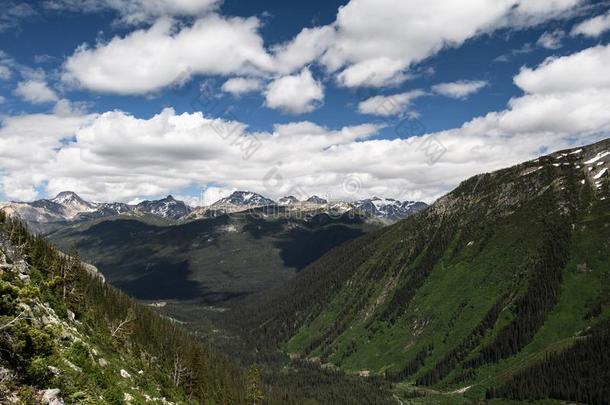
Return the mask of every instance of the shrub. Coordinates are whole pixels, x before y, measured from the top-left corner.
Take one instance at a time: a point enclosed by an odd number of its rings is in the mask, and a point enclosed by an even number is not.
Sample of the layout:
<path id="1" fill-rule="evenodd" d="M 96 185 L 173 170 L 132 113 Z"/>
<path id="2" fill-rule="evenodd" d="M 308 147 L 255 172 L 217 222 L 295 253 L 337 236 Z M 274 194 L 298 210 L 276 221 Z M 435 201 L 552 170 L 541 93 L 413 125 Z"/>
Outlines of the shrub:
<path id="1" fill-rule="evenodd" d="M 4 281 L 0 281 L 0 315 L 5 315 L 12 314 L 15 309 L 15 302 L 17 297 L 19 293 L 18 289 L 10 284 Z"/>

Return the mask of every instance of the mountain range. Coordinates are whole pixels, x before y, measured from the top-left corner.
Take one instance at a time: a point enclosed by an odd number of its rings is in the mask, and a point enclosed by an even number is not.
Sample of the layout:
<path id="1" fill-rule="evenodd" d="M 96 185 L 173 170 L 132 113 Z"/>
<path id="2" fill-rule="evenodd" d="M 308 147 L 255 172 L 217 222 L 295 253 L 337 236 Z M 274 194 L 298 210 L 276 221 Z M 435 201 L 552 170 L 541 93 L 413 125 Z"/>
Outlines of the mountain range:
<path id="1" fill-rule="evenodd" d="M 88 202 L 73 192 L 65 190 L 52 199 L 44 199 L 31 202 L 13 202 L 0 204 L 8 215 L 15 215 L 27 223 L 35 230 L 51 230 L 58 229 L 57 225 L 66 222 L 77 222 L 121 215 L 134 217 L 151 216 L 170 221 L 186 222 L 230 213 L 243 212 L 250 209 L 270 206 L 285 207 L 302 213 L 325 212 L 341 215 L 346 212 L 354 212 L 375 219 L 394 221 L 407 217 L 427 207 L 426 203 L 375 198 L 349 202 L 340 201 L 330 202 L 314 195 L 302 203 L 294 197 L 285 197 L 276 202 L 257 193 L 245 191 L 235 191 L 231 195 L 205 207 L 192 207 L 170 195 L 160 200 L 144 201 L 137 204 L 129 204 L 117 202 L 103 203 Z"/>
<path id="2" fill-rule="evenodd" d="M 81 256 L 96 266 L 109 282 L 137 298 L 145 300 L 171 300 L 184 307 L 189 300 L 197 309 L 202 305 L 216 304 L 275 287 L 292 278 L 299 271 L 336 246 L 426 208 L 425 203 L 375 198 L 351 202 L 329 202 L 315 195 L 303 202 L 293 197 L 282 198 L 279 203 L 253 192 L 237 191 L 208 206 L 193 208 L 169 195 L 162 200 L 144 201 L 137 204 L 88 202 L 73 192 L 65 191 L 52 199 L 4 204 L 0 206 L 7 215 L 21 218 L 32 231 L 44 234 L 64 251 L 77 250 Z"/>
<path id="3" fill-rule="evenodd" d="M 165 219 L 176 220 L 188 214 L 192 209 L 183 202 L 175 199 L 170 195 L 163 199 L 152 201 L 144 201 L 134 205 L 116 202 L 108 203 L 96 203 L 86 201 L 75 193 L 70 191 L 60 192 L 54 199 L 44 199 L 31 202 L 13 202 L 0 204 L 1 208 L 10 216 L 15 215 L 30 225 L 35 225 L 54 223 L 75 222 L 120 215 L 142 216 L 147 214 Z"/>

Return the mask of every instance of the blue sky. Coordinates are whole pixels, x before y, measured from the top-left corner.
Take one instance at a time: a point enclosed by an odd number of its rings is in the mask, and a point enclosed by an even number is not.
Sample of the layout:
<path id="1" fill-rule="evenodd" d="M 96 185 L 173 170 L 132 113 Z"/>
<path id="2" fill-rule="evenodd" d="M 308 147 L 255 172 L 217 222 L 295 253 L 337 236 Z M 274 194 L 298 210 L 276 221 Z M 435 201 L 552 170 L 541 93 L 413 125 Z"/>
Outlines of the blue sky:
<path id="1" fill-rule="evenodd" d="M 607 1 L 559 0 L 542 5 L 531 0 L 474 1 L 462 11 L 449 1 L 433 0 L 429 7 L 415 1 L 382 0 L 287 2 L 283 1 L 183 0 L 172 6 L 165 0 L 151 2 L 116 0 L 49 0 L 26 2 L 9 1 L 0 18 L 0 147 L 0 200 L 26 200 L 48 196 L 68 187 L 92 199 L 130 201 L 172 193 L 194 202 L 204 189 L 207 200 L 246 187 L 275 198 L 291 191 L 341 198 L 359 198 L 379 193 L 389 197 L 433 200 L 468 176 L 534 157 L 539 152 L 607 137 L 608 121 L 600 110 L 608 100 L 604 92 L 582 115 L 601 114 L 600 120 L 549 133 L 551 117 L 524 117 L 510 99 L 542 105 L 552 96 L 561 100 L 606 88 L 607 71 L 598 72 L 600 83 L 576 84 L 567 95 L 560 82 L 571 80 L 571 65 L 604 66 L 610 34 Z M 212 120 L 238 122 L 241 135 L 260 138 L 263 148 L 246 160 L 227 139 L 215 139 L 206 129 Z M 403 148 L 430 138 L 444 149 L 443 157 L 431 162 L 417 147 Z M 222 85 L 235 78 L 253 83 L 255 90 L 232 95 Z M 282 187 L 270 186 L 264 179 L 277 166 L 281 166 Z M 321 35 L 304 46 L 293 41 L 305 28 Z M 417 123 L 415 132 L 396 131 L 397 122 Z M 357 191 L 344 189 L 345 178 L 357 178 Z M 543 82 L 548 75 L 558 86 L 551 92 Z M 557 69 L 568 75 L 552 79 Z M 470 128 L 478 121 L 484 121 L 478 130 Z M 390 104 L 392 113 L 379 113 Z M 171 45 L 159 53 L 164 40 Z M 368 77 L 381 78 L 372 84 Z"/>

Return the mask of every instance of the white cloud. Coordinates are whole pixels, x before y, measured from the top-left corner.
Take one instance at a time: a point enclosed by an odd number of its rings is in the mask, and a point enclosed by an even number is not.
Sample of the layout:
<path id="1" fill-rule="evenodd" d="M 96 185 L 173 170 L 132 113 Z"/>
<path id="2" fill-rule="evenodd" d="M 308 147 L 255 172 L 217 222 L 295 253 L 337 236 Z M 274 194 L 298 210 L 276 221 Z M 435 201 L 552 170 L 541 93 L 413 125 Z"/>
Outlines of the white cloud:
<path id="1" fill-rule="evenodd" d="M 571 139 L 578 139 L 580 143 L 608 136 L 610 129 L 610 117 L 607 112 L 610 105 L 610 79 L 604 73 L 610 60 L 610 46 L 598 46 L 559 58 L 549 58 L 536 68 L 523 68 L 513 81 L 525 92 L 523 96 L 511 99 L 506 110 L 492 113 L 472 120 L 459 129 L 441 132 L 439 137 L 459 139 L 478 138 L 481 148 L 491 148 L 495 143 L 499 151 L 502 142 L 511 142 L 510 146 L 503 149 L 511 155 L 516 147 L 518 152 L 526 148 L 532 149 L 535 144 L 556 148 L 569 145 Z"/>
<path id="2" fill-rule="evenodd" d="M 582 35 L 590 37 L 597 37 L 610 29 L 610 12 L 608 12 L 604 15 L 600 15 L 590 19 L 584 21 L 575 26 L 571 31 L 571 35 Z"/>
<path id="3" fill-rule="evenodd" d="M 202 206 L 208 206 L 218 201 L 223 198 L 228 197 L 232 193 L 238 189 L 234 188 L 229 188 L 213 186 L 204 188 L 201 193 L 200 200 L 197 205 Z"/>
<path id="4" fill-rule="evenodd" d="M 52 173 L 45 173 L 45 166 L 56 157 L 58 148 L 62 146 L 61 140 L 76 133 L 77 129 L 90 122 L 95 116 L 82 116 L 74 117 L 58 116 L 50 114 L 31 114 L 19 116 L 0 118 L 0 173 L 6 172 L 4 176 L 0 174 L 0 191 L 10 199 L 21 200 L 30 200 L 39 196 L 35 188 L 47 180 Z"/>
<path id="5" fill-rule="evenodd" d="M 0 32 L 17 27 L 18 27 L 22 20 L 34 17 L 37 14 L 33 7 L 26 2 L 6 0 L 2 3 L 2 7 L 0 10 Z"/>
<path id="6" fill-rule="evenodd" d="M 240 77 L 227 80 L 222 86 L 222 90 L 233 95 L 237 97 L 243 94 L 253 92 L 262 89 L 263 84 L 260 79 L 250 78 L 245 78 Z"/>
<path id="7" fill-rule="evenodd" d="M 12 76 L 11 71 L 7 66 L 1 65 L 0 66 L 0 80 L 9 80 L 11 77 Z"/>
<path id="8" fill-rule="evenodd" d="M 537 41 L 537 45 L 547 49 L 553 50 L 558 49 L 562 46 L 561 41 L 565 35 L 565 32 L 561 30 L 556 30 L 551 32 L 546 32 L 541 35 Z"/>
<path id="9" fill-rule="evenodd" d="M 73 102 L 67 99 L 60 99 L 55 105 L 53 109 L 53 113 L 58 116 L 63 117 L 75 116 L 86 115 L 88 108 L 88 103 L 84 102 Z"/>
<path id="10" fill-rule="evenodd" d="M 358 111 L 363 114 L 383 116 L 392 116 L 404 114 L 413 100 L 426 94 L 423 90 L 413 90 L 408 92 L 386 96 L 378 96 L 372 97 L 359 103 L 358 107 Z"/>
<path id="11" fill-rule="evenodd" d="M 55 92 L 49 88 L 46 82 L 38 80 L 28 80 L 19 82 L 14 92 L 14 94 L 31 103 L 37 104 L 57 101 L 58 98 Z"/>
<path id="12" fill-rule="evenodd" d="M 12 75 L 12 70 L 15 66 L 15 61 L 5 52 L 0 49 L 0 80 L 7 80 L 11 79 Z"/>
<path id="13" fill-rule="evenodd" d="M 305 68 L 298 74 L 280 77 L 269 84 L 265 92 L 266 99 L 265 104 L 268 108 L 279 109 L 290 114 L 299 114 L 313 111 L 321 104 L 324 98 L 323 86 L 320 82 L 315 80 L 309 69 Z"/>
<path id="14" fill-rule="evenodd" d="M 36 197 L 36 187 L 44 186 L 49 195 L 70 188 L 91 199 L 128 201 L 139 197 L 165 195 L 189 188 L 211 184 L 226 190 L 239 189 L 251 190 L 275 198 L 287 195 L 324 195 L 330 198 L 360 198 L 374 195 L 430 201 L 449 190 L 471 175 L 504 167 L 538 156 L 543 149 L 554 150 L 606 138 L 610 135 L 610 82 L 606 74 L 610 45 L 594 47 L 571 55 L 548 59 L 537 67 L 524 68 L 515 77 L 515 83 L 523 90 L 523 94 L 510 100 L 506 109 L 475 118 L 458 128 L 404 139 L 375 139 L 379 126 L 367 125 L 330 129 L 306 121 L 275 126 L 272 132 L 252 133 L 243 124 L 204 117 L 201 113 L 178 114 L 169 108 L 148 119 L 137 118 L 120 111 L 109 112 L 98 116 L 62 116 L 43 114 L 3 118 L 0 130 L 1 191 L 10 198 L 27 199 Z M 430 157 L 422 146 L 425 142 L 440 143 L 447 151 L 434 166 L 429 166 Z M 261 147 L 246 160 L 241 147 L 243 139 L 258 139 Z M 346 175 L 360 179 L 361 188 L 354 193 L 341 187 Z M 65 143 L 60 140 L 72 136 L 75 140 Z"/>
<path id="15" fill-rule="evenodd" d="M 445 48 L 459 46 L 468 39 L 504 27 L 514 26 L 522 27 L 539 23 L 551 18 L 557 18 L 571 12 L 582 0 L 557 0 L 549 1 L 527 0 L 473 0 L 465 2 L 456 2 L 441 0 L 429 0 L 425 2 L 414 0 L 353 0 L 340 8 L 335 22 L 336 34 L 326 53 L 322 57 L 322 61 L 331 72 L 338 72 L 338 83 L 347 87 L 370 86 L 379 87 L 396 84 L 405 80 L 410 66 L 424 60 Z"/>
<path id="16" fill-rule="evenodd" d="M 405 67 L 404 63 L 399 60 L 383 57 L 358 62 L 352 65 L 340 72 L 337 76 L 337 82 L 341 85 L 348 88 L 363 87 L 379 87 L 399 85 L 411 77 L 404 71 Z"/>
<path id="17" fill-rule="evenodd" d="M 353 0 L 339 9 L 335 22 L 329 25 L 304 29 L 294 38 L 276 46 L 266 47 L 259 31 L 261 22 L 256 18 L 227 18 L 208 10 L 219 2 L 210 0 L 183 0 L 177 3 L 166 0 L 143 1 L 107 0 L 85 0 L 85 9 L 115 8 L 130 22 L 160 17 L 152 26 L 134 31 L 122 37 L 117 36 L 108 42 L 91 45 L 83 44 L 65 61 L 63 78 L 90 90 L 122 94 L 141 94 L 153 92 L 178 82 L 182 83 L 194 75 L 253 76 L 268 79 L 277 75 L 289 75 L 312 63 L 322 64 L 342 87 L 382 87 L 400 84 L 412 76 L 411 67 L 446 48 L 461 46 L 468 39 L 506 27 L 523 27 L 566 15 L 585 0 L 473 0 L 466 2 L 451 2 L 444 0 L 430 0 L 423 3 L 413 0 Z M 196 17 L 192 23 L 182 24 L 162 16 L 187 15 Z M 79 4 L 74 0 L 50 0 L 54 4 Z"/>
<path id="18" fill-rule="evenodd" d="M 222 0 L 46 0 L 43 4 L 46 8 L 54 10 L 67 10 L 79 12 L 97 12 L 106 9 L 115 10 L 120 16 L 121 22 L 129 24 L 137 24 L 152 21 L 159 17 L 172 16 L 200 16 L 212 10 L 216 9 Z"/>
<path id="19" fill-rule="evenodd" d="M 603 46 L 599 45 L 567 56 L 547 58 L 537 69 L 523 68 L 514 79 L 515 84 L 528 93 L 537 94 L 545 94 L 569 92 L 584 90 L 606 89 L 610 87 L 610 75 L 605 74 L 610 63 L 610 46 Z"/>
<path id="20" fill-rule="evenodd" d="M 137 197 L 165 195 L 188 186 L 216 183 L 221 190 L 248 189 L 275 196 L 276 189 L 265 185 L 265 177 L 282 158 L 289 158 L 283 166 L 286 176 L 305 176 L 302 181 L 311 182 L 306 173 L 311 170 L 312 159 L 317 153 L 373 135 L 379 128 L 371 125 L 348 127 L 335 131 L 307 122 L 278 125 L 272 133 L 248 133 L 243 125 L 205 117 L 200 113 L 178 115 L 170 108 L 149 119 L 139 119 L 122 112 L 110 112 L 94 117 L 61 117 L 50 115 L 29 115 L 5 120 L 0 131 L 0 161 L 7 174 L 0 178 L 3 193 L 11 198 L 30 199 L 35 197 L 35 187 L 47 182 L 46 190 L 51 194 L 64 189 L 76 190 L 89 199 L 129 201 Z M 243 150 L 234 143 L 233 134 L 237 136 L 258 137 L 264 146 L 248 160 L 243 160 Z M 217 131 L 229 124 L 233 126 L 232 136 L 229 140 Z M 318 176 L 337 164 L 331 159 L 324 164 L 325 168 L 315 169 Z M 31 135 L 25 148 L 17 147 L 25 134 Z M 74 135 L 76 141 L 61 145 L 61 139 Z"/>
<path id="21" fill-rule="evenodd" d="M 221 75 L 254 73 L 270 69 L 272 62 L 271 58 L 264 49 L 262 39 L 257 33 L 260 23 L 257 18 L 224 18 L 217 15 L 211 15 L 196 21 L 192 26 L 178 29 L 169 20 L 161 19 L 148 29 L 137 30 L 122 38 L 116 37 L 106 44 L 98 44 L 93 48 L 83 45 L 65 62 L 64 81 L 73 81 L 90 90 L 123 94 L 140 94 L 152 92 L 174 83 L 182 82 L 197 74 Z"/>
<path id="22" fill-rule="evenodd" d="M 187 195 L 175 194 L 174 198 L 180 201 L 182 201 L 187 205 L 193 208 L 195 208 L 201 206 L 202 197 L 201 196 L 197 196 Z"/>
<path id="23" fill-rule="evenodd" d="M 437 85 L 432 86 L 432 90 L 436 93 L 449 97 L 458 99 L 462 99 L 466 98 L 470 95 L 476 93 L 484 87 L 488 85 L 488 82 L 484 81 L 471 81 L 463 80 L 460 81 L 436 84 Z"/>
<path id="24" fill-rule="evenodd" d="M 275 60 L 276 70 L 282 73 L 290 73 L 314 61 L 324 53 L 334 38 L 335 30 L 330 26 L 321 26 L 323 27 L 307 28 L 303 29 L 294 39 L 286 43 L 276 46 L 272 48 Z"/>
<path id="25" fill-rule="evenodd" d="M 2 96 L 0 96 L 0 104 L 3 104 L 6 100 L 6 98 Z"/>

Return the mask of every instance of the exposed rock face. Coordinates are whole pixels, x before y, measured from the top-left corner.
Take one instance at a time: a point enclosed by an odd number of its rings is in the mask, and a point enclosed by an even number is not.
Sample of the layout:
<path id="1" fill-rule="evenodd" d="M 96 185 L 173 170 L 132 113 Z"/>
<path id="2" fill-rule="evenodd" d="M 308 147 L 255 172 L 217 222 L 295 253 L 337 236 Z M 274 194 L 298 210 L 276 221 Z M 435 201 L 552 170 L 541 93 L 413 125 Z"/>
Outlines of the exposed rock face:
<path id="1" fill-rule="evenodd" d="M 138 204 L 135 208 L 136 211 L 150 214 L 162 217 L 163 218 L 178 219 L 188 214 L 191 210 L 184 202 L 176 200 L 173 196 L 170 195 L 163 199 L 155 201 L 144 201 Z"/>
<path id="2" fill-rule="evenodd" d="M 316 204 L 327 204 L 328 202 L 327 200 L 315 195 L 307 199 L 306 202 Z"/>
<path id="3" fill-rule="evenodd" d="M 177 200 L 170 195 L 163 199 L 159 200 L 144 201 L 136 205 L 131 205 L 119 202 L 97 203 L 86 201 L 75 193 L 70 191 L 66 191 L 58 194 L 55 198 L 38 200 L 31 202 L 14 202 L 0 204 L 0 209 L 4 210 L 7 215 L 17 217 L 28 224 L 33 230 L 42 231 L 53 229 L 51 225 L 59 226 L 74 222 L 92 220 L 105 217 L 120 215 L 127 215 L 140 216 L 148 214 L 167 219 L 175 220 L 185 216 L 191 212 L 191 208 L 182 201 Z"/>
<path id="4" fill-rule="evenodd" d="M 64 403 L 60 396 L 60 392 L 61 393 L 59 389 L 46 389 L 48 390 L 43 390 L 39 392 L 40 398 L 41 403 L 47 405 L 63 405 Z"/>

